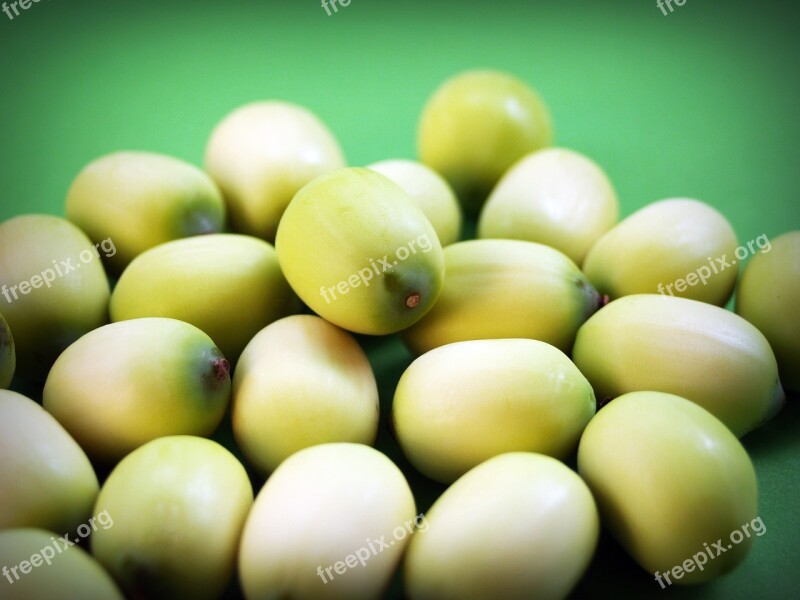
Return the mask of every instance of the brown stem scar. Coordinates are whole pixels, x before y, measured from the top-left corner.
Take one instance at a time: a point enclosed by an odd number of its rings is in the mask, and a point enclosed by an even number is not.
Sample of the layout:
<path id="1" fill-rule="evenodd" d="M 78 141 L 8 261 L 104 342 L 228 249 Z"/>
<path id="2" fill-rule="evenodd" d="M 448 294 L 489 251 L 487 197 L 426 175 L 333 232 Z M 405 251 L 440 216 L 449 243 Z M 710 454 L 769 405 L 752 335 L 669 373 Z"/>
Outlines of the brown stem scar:
<path id="1" fill-rule="evenodd" d="M 413 292 L 408 295 L 405 301 L 406 306 L 412 309 L 418 306 L 421 300 L 421 296 L 419 292 Z"/>

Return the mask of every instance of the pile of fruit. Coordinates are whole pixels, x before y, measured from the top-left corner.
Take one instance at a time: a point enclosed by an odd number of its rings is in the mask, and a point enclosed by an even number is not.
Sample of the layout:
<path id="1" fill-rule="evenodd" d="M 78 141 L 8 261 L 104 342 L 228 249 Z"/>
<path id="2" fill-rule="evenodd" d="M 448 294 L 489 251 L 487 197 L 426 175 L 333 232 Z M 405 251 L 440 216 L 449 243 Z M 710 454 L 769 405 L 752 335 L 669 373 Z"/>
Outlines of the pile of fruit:
<path id="1" fill-rule="evenodd" d="M 235 110 L 210 133 L 204 171 L 178 159 L 147 152 L 121 152 L 98 158 L 78 173 L 67 194 L 65 216 L 23 215 L 0 224 L 0 388 L 41 391 L 41 404 L 15 391 L 0 392 L 0 598 L 219 598 L 237 586 L 246 598 L 381 598 L 400 568 L 409 599 L 566 598 L 594 556 L 601 523 L 661 586 L 714 580 L 740 563 L 764 527 L 758 515 L 756 473 L 739 439 L 778 413 L 788 392 L 800 391 L 800 230 L 742 245 L 724 215 L 701 201 L 677 197 L 656 202 L 620 221 L 616 190 L 600 166 L 576 151 L 552 147 L 549 114 L 536 92 L 511 75 L 485 71 L 460 74 L 445 82 L 428 100 L 418 125 L 419 160 L 386 160 L 361 168 L 348 167 L 334 134 L 307 109 L 281 101 L 257 102 Z M 391 398 L 382 398 L 367 352 L 371 337 L 399 334 L 410 358 Z M 423 515 L 406 478 L 410 468 L 448 488 Z M 405 473 L 373 444 L 386 425 L 410 464 Z M 229 448 L 210 438 L 226 426 L 233 432 Z M 737 287 L 735 312 L 724 309 Z M 724 539 L 724 555 L 708 549 Z"/>

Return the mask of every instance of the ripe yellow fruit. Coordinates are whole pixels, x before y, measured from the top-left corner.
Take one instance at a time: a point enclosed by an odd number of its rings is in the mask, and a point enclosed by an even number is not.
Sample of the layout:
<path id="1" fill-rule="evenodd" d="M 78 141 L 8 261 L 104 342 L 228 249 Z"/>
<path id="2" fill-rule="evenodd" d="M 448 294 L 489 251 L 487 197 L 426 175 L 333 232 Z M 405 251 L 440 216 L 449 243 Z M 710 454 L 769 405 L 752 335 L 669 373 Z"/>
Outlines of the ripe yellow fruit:
<path id="1" fill-rule="evenodd" d="M 400 379 L 394 396 L 393 421 L 398 440 L 410 462 L 427 477 L 446 483 L 451 482 L 471 468 L 493 456 L 511 451 L 531 451 L 563 458 L 575 449 L 581 433 L 595 412 L 595 398 L 590 384 L 564 353 L 547 343 L 526 339 L 468 341 L 446 345 L 426 353 L 411 364 Z"/>
<path id="2" fill-rule="evenodd" d="M 739 438 L 773 416 L 781 408 L 784 396 L 778 377 L 777 364 L 768 342 L 754 326 L 732 312 L 703 302 L 681 298 L 656 295 L 632 295 L 615 300 L 596 313 L 579 330 L 573 351 L 575 364 L 591 383 L 598 399 L 609 399 L 633 391 L 658 391 L 679 395 L 699 404 L 725 423 Z"/>
<path id="3" fill-rule="evenodd" d="M 0 316 L 0 389 L 8 388 L 13 378 L 16 366 L 16 355 L 14 341 L 12 333 L 1 313 Z"/>
<path id="4" fill-rule="evenodd" d="M 598 504 L 603 521 L 632 557 L 664 587 L 671 583 L 688 584 L 708 581 L 728 572 L 743 560 L 752 542 L 751 525 L 758 536 L 757 517 L 757 484 L 752 462 L 736 437 L 713 415 L 686 399 L 670 394 L 643 391 L 622 395 L 600 410 L 587 427 L 580 442 L 578 461 L 579 473 L 588 484 Z"/>

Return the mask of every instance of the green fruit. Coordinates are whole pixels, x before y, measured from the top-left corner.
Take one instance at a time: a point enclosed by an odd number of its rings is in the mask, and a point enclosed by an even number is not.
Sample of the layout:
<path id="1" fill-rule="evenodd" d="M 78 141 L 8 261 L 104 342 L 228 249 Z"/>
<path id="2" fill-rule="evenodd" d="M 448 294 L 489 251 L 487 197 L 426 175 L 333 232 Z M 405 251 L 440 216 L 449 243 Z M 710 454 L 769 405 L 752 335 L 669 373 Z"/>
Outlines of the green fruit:
<path id="1" fill-rule="evenodd" d="M 504 238 L 525 240 L 546 244 L 563 252 L 579 265 L 595 242 L 616 223 L 619 211 L 617 195 L 605 172 L 588 157 L 568 149 L 554 148 L 535 152 L 521 159 L 510 168 L 495 187 L 481 213 L 478 225 L 478 237 L 483 238 Z"/>
<path id="2" fill-rule="evenodd" d="M 776 238 L 771 244 L 764 234 L 756 239 L 761 252 L 753 257 L 745 268 L 737 290 L 736 312 L 753 324 L 766 336 L 777 358 L 781 379 L 785 388 L 800 393 L 800 320 L 797 315 L 800 304 L 800 231 L 793 231 Z M 758 241 L 763 238 L 770 246 L 764 246 Z"/>
<path id="3" fill-rule="evenodd" d="M 58 536 L 41 529 L 24 528 L 0 531 L 0 564 L 7 568 L 0 580 L 0 596 L 5 600 L 51 600 L 59 597 L 86 600 L 124 600 L 111 577 L 106 573 L 96 560 L 79 547 L 75 546 L 64 549 L 65 542 L 59 541 Z M 23 572 L 19 565 L 25 568 Z"/>
<path id="4" fill-rule="evenodd" d="M 757 512 L 757 486 L 754 468 L 744 448 L 724 425 L 706 410 L 683 398 L 669 394 L 643 391 L 622 395 L 602 409 L 586 428 L 579 447 L 578 470 L 597 500 L 603 521 L 632 557 L 645 569 L 654 574 L 663 587 L 670 583 L 690 584 L 711 580 L 733 569 L 745 556 L 752 541 L 750 527 L 755 527 Z M 719 540 L 724 546 L 721 552 L 712 545 Z"/>
<path id="5" fill-rule="evenodd" d="M 246 600 L 285 598 L 304 600 L 357 598 L 361 600 L 377 599 L 381 597 L 394 573 L 417 521 L 413 495 L 401 471 L 384 455 L 368 446 L 346 443 L 319 445 L 299 451 L 281 464 L 260 491 L 245 525 L 239 555 L 239 577 Z"/>
<path id="6" fill-rule="evenodd" d="M 49 375 L 43 393 L 43 407 L 53 415 L 95 460 L 114 463 L 136 448 L 155 438 L 180 434 L 209 436 L 221 422 L 228 404 L 231 386 L 228 362 L 206 334 L 192 325 L 172 319 L 148 318 L 113 323 L 86 334 L 72 345 L 58 358 Z"/>
<path id="7" fill-rule="evenodd" d="M 435 480 L 448 483 L 487 459 L 506 452 L 529 451 L 564 458 L 576 448 L 581 433 L 595 412 L 595 397 L 589 383 L 564 353 L 546 343 L 528 339 L 502 339 L 460 342 L 434 349 L 415 360 L 401 377 L 394 396 L 393 423 L 398 440 L 409 461 L 422 473 Z"/>
<path id="8" fill-rule="evenodd" d="M 238 544 L 244 522 L 253 500 L 252 488 L 244 468 L 232 454 L 212 440 L 188 436 L 173 436 L 154 440 L 132 452 L 117 465 L 101 489 L 95 508 L 95 515 L 107 510 L 114 520 L 114 527 L 99 529 L 92 534 L 92 553 L 116 579 L 129 597 L 160 599 L 219 599 L 234 574 Z"/>
<path id="9" fill-rule="evenodd" d="M 269 473 L 291 454 L 306 447 L 329 442 L 351 442 L 372 444 L 376 439 L 379 415 L 378 389 L 369 361 L 358 343 L 347 333 L 316 316 L 296 315 L 276 321 L 257 334 L 245 349 L 237 365 L 233 390 L 232 424 L 237 443 L 249 460 L 263 473 Z"/>
<path id="10" fill-rule="evenodd" d="M 148 152 L 118 152 L 101 157 L 92 162 L 81 171 L 70 188 L 66 202 L 66 217 L 78 226 L 93 240 L 113 240 L 114 253 L 106 255 L 106 263 L 112 271 L 119 273 L 137 256 L 149 248 L 171 240 L 194 235 L 221 232 L 225 223 L 225 205 L 219 190 L 207 174 L 189 163 L 164 155 Z"/>
<path id="11" fill-rule="evenodd" d="M 0 390 L 0 495 L 0 529 L 27 527 L 41 528 L 63 533 L 72 531 L 88 518 L 98 492 L 98 481 L 92 466 L 83 451 L 62 426 L 38 404 L 24 396 L 7 390 Z"/>
<path id="12" fill-rule="evenodd" d="M 601 298 L 575 264 L 559 251 L 537 243 L 511 240 L 472 240 L 451 245 L 444 249 L 446 275 L 442 292 L 434 307 L 423 319 L 403 333 L 403 339 L 414 353 L 421 354 L 439 346 L 458 341 L 481 339 L 524 337 L 544 341 L 566 352 L 570 350 L 578 328 L 601 305 Z"/>
<path id="13" fill-rule="evenodd" d="M 0 316 L 0 389 L 8 388 L 13 378 L 16 366 L 16 355 L 14 341 L 10 328 L 1 313 Z"/>
<path id="14" fill-rule="evenodd" d="M 594 501 L 584 482 L 571 470 L 555 459 L 535 454 L 518 452 L 495 457 L 479 465 L 460 478 L 436 501 L 426 516 L 427 530 L 413 536 L 405 561 L 406 589 L 410 600 L 553 599 L 565 599 L 589 564 L 598 539 L 599 521 Z"/>
<path id="15" fill-rule="evenodd" d="M 227 234 L 214 234 L 169 242 L 151 249 L 136 258 L 123 273 L 112 295 L 110 306 L 111 318 L 115 321 L 144 317 L 164 317 L 182 320 L 199 328 L 209 335 L 228 360 L 235 362 L 249 340 L 267 324 L 292 312 L 295 299 L 280 269 L 274 248 L 265 241 L 247 236 Z"/>
<path id="16" fill-rule="evenodd" d="M 550 145 L 552 134 L 549 114 L 538 94 L 523 82 L 507 74 L 494 71 L 469 71 L 455 76 L 444 82 L 427 102 L 420 119 L 418 135 L 418 149 L 421 161 L 442 174 L 450 182 L 467 213 L 476 214 L 494 185 L 512 164 L 524 155 Z"/>
<path id="17" fill-rule="evenodd" d="M 608 304 L 587 321 L 579 330 L 573 351 L 575 364 L 591 383 L 598 398 L 609 399 L 633 391 L 657 391 L 679 395 L 699 404 L 720 419 L 739 437 L 757 427 L 778 412 L 785 397 L 778 380 L 777 363 L 768 342 L 756 328 L 740 317 L 719 307 L 693 300 L 655 295 L 634 295 L 624 297 Z"/>
<path id="18" fill-rule="evenodd" d="M 69 345 L 84 334 L 106 323 L 108 318 L 109 285 L 100 258 L 99 244 L 94 246 L 76 226 L 59 217 L 40 215 L 23 215 L 0 224 L 0 310 L 14 333 L 18 374 L 30 379 L 43 380 L 58 355 Z"/>
<path id="19" fill-rule="evenodd" d="M 732 227 L 722 214 L 707 204 L 692 199 L 667 199 L 648 205 L 625 219 L 600 239 L 591 250 L 583 265 L 585 273 L 600 293 L 609 295 L 612 299 L 627 295 L 646 293 L 685 297 L 720 306 L 724 306 L 732 294 L 738 271 L 736 253 L 737 239 Z"/>
<path id="20" fill-rule="evenodd" d="M 433 226 L 443 247 L 458 241 L 462 225 L 462 214 L 455 194 L 445 179 L 435 171 L 421 163 L 408 160 L 386 160 L 368 165 L 367 167 L 389 178 L 399 185 L 421 209 Z"/>
<path id="21" fill-rule="evenodd" d="M 273 241 L 282 214 L 296 192 L 310 181 L 320 175 L 345 166 L 345 160 L 335 136 L 314 114 L 302 107 L 284 102 L 271 101 L 252 103 L 236 109 L 222 120 L 213 131 L 206 150 L 206 168 L 223 191 L 230 213 L 232 230 Z"/>
<path id="22" fill-rule="evenodd" d="M 365 168 L 347 168 L 319 177 L 299 191 L 285 212 L 277 234 L 276 247 L 281 267 L 293 289 L 307 305 L 326 320 L 353 332 L 377 335 L 393 333 L 408 327 L 422 317 L 433 305 L 440 292 L 444 273 L 442 250 L 435 231 L 423 213 L 399 186 L 384 176 Z"/>

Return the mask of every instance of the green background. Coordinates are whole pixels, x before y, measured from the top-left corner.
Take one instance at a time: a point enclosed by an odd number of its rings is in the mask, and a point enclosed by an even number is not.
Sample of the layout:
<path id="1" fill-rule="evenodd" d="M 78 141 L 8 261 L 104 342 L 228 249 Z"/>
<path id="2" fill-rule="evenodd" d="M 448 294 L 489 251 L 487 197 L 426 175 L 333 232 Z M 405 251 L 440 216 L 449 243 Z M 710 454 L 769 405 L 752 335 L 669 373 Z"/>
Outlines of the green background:
<path id="1" fill-rule="evenodd" d="M 285 99 L 307 106 L 323 118 L 339 137 L 350 164 L 359 165 L 386 158 L 415 156 L 416 123 L 426 97 L 447 77 L 466 68 L 487 67 L 510 71 L 537 88 L 553 113 L 557 144 L 587 153 L 606 169 L 619 193 L 623 217 L 651 201 L 672 196 L 698 197 L 721 210 L 732 222 L 741 242 L 800 228 L 797 185 L 800 131 L 800 40 L 796 12 L 791 2 L 717 2 L 690 0 L 665 17 L 652 1 L 531 2 L 356 0 L 329 18 L 316 0 L 252 1 L 40 1 L 12 21 L 0 12 L 0 220 L 30 211 L 63 214 L 63 200 L 71 180 L 87 162 L 105 153 L 128 148 L 168 153 L 201 165 L 205 143 L 214 124 L 236 106 L 258 99 Z M 800 462 L 800 410 L 795 400 L 773 422 L 743 439 L 755 462 L 761 488 L 761 516 L 767 529 L 739 570 L 716 582 L 692 588 L 674 586 L 664 591 L 604 535 L 594 563 L 573 596 L 577 598 L 800 598 L 800 511 L 798 501 Z M 411 359 L 395 337 L 363 340 L 380 380 L 384 418 L 397 380 Z M 403 466 L 414 487 L 420 509 L 426 509 L 442 488 L 413 473 L 384 426 L 378 446 Z M 389 594 L 402 595 L 398 578 Z"/>

